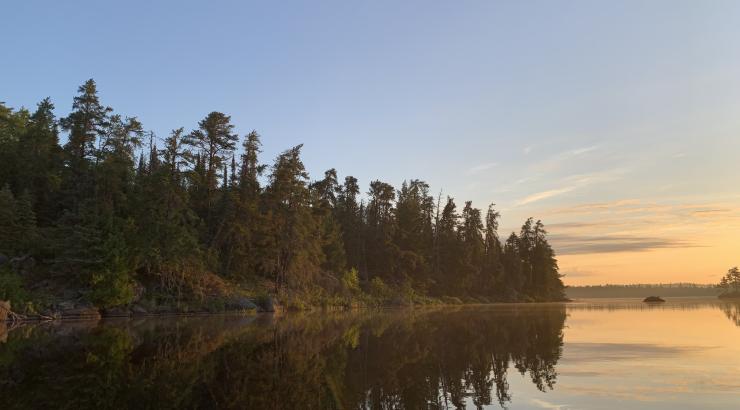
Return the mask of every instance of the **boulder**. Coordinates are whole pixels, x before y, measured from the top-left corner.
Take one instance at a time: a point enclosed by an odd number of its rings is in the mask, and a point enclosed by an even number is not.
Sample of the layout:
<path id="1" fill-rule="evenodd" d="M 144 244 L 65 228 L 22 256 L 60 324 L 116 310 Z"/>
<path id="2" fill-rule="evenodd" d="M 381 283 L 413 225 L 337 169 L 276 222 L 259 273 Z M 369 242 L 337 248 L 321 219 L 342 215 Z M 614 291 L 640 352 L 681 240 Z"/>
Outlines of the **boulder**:
<path id="1" fill-rule="evenodd" d="M 21 275 L 25 275 L 30 273 L 36 265 L 36 261 L 33 257 L 29 255 L 24 256 L 16 257 L 9 260 L 10 265 L 13 270 L 17 273 Z"/>
<path id="2" fill-rule="evenodd" d="M 661 303 L 666 301 L 658 296 L 649 296 L 643 300 L 643 302 L 652 303 Z"/>
<path id="3" fill-rule="evenodd" d="M 229 310 L 255 310 L 259 307 L 249 299 L 245 297 L 241 297 L 237 296 L 229 300 L 226 304 L 226 308 Z"/>
<path id="4" fill-rule="evenodd" d="M 131 311 L 127 307 L 119 306 L 117 307 L 107 308 L 102 310 L 102 316 L 107 317 L 127 317 L 131 316 Z"/>
<path id="5" fill-rule="evenodd" d="M 61 313 L 58 311 L 53 310 L 49 309 L 45 309 L 40 312 L 40 314 L 43 318 L 45 320 L 51 319 L 52 320 L 56 320 L 61 319 Z"/>
<path id="6" fill-rule="evenodd" d="M 66 307 L 70 306 L 65 301 L 60 304 L 62 319 L 100 319 L 101 317 L 100 312 L 97 308 L 90 304 L 84 303 L 75 305 L 71 308 L 61 308 L 62 304 Z"/>
<path id="7" fill-rule="evenodd" d="M 73 300 L 66 300 L 56 304 L 57 309 L 61 311 L 71 310 L 75 308 L 75 301 Z"/>
<path id="8" fill-rule="evenodd" d="M 145 315 L 148 313 L 146 309 L 140 305 L 139 304 L 135 304 L 131 306 L 131 312 L 134 316 L 138 316 Z"/>

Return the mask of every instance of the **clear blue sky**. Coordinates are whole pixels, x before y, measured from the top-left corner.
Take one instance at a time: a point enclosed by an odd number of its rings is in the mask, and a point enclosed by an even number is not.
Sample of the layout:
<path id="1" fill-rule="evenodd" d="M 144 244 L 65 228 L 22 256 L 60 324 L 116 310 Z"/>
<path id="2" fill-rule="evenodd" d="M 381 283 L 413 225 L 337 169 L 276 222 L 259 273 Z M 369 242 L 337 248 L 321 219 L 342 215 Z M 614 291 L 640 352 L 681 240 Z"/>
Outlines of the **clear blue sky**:
<path id="1" fill-rule="evenodd" d="M 421 178 L 462 202 L 468 198 L 481 208 L 494 201 L 504 210 L 503 227 L 515 229 L 528 214 L 543 218 L 560 248 L 562 269 L 580 281 L 604 281 L 623 269 L 632 269 L 648 281 L 659 281 L 667 271 L 595 262 L 635 252 L 635 261 L 647 254 L 675 262 L 675 250 L 721 249 L 707 238 L 714 224 L 735 227 L 740 190 L 738 158 L 740 147 L 740 1 L 408 1 L 202 2 L 180 1 L 74 2 L 25 0 L 4 3 L 0 28 L 4 43 L 0 72 L 0 99 L 12 107 L 29 106 L 50 95 L 60 116 L 69 111 L 77 86 L 89 77 L 96 79 L 103 102 L 122 114 L 135 116 L 161 137 L 177 126 L 192 129 L 208 112 L 216 110 L 230 114 L 241 135 L 255 128 L 263 135 L 265 162 L 282 150 L 304 142 L 304 161 L 315 178 L 328 168 L 358 177 L 364 186 L 375 177 L 398 185 L 405 178 Z M 687 278 L 706 283 L 710 274 L 697 264 L 686 268 Z M 733 263 L 731 252 L 716 250 L 716 266 Z M 592 212 L 592 206 L 609 211 L 607 215 Z M 720 218 L 705 218 L 719 209 Z"/>

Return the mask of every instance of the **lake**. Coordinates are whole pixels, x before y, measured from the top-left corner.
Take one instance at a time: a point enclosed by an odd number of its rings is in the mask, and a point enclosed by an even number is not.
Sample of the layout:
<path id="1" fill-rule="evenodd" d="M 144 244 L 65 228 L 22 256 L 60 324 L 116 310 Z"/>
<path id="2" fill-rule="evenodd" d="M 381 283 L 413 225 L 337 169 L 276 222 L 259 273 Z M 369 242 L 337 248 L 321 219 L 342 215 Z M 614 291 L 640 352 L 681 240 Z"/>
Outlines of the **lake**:
<path id="1" fill-rule="evenodd" d="M 708 299 L 675 299 L 654 307 L 635 300 L 601 299 L 561 304 L 520 304 L 333 313 L 239 316 L 212 316 L 31 324 L 11 330 L 0 329 L 0 409 L 42 408 L 97 409 L 120 408 L 327 409 L 452 409 L 456 408 L 569 409 L 740 409 L 740 304 Z"/>

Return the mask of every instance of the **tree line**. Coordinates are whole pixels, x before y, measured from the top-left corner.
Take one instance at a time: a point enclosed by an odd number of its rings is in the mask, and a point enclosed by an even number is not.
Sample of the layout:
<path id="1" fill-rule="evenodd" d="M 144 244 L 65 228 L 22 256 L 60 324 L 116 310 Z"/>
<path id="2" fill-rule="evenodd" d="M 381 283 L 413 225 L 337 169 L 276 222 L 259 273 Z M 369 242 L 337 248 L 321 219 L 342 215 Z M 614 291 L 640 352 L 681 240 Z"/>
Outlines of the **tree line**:
<path id="1" fill-rule="evenodd" d="M 261 137 L 255 130 L 240 138 L 227 114 L 211 111 L 194 130 L 175 129 L 163 140 L 146 131 L 138 118 L 119 115 L 99 100 L 96 84 L 92 79 L 80 86 L 68 116 L 57 119 L 50 99 L 42 100 L 34 110 L 12 109 L 0 103 L 0 252 L 9 258 L 31 255 L 33 277 L 55 280 L 89 291 L 88 297 L 103 307 L 130 303 L 139 283 L 183 295 L 198 295 L 218 283 L 258 284 L 279 295 L 300 290 L 334 295 L 352 288 L 366 292 L 465 297 L 501 300 L 560 300 L 564 293 L 554 253 L 542 223 L 529 218 L 518 232 L 503 239 L 498 235 L 499 213 L 492 205 L 481 211 L 468 201 L 459 206 L 452 197 L 433 196 L 427 183 L 416 178 L 402 183 L 400 190 L 381 180 L 373 180 L 364 195 L 357 179 L 349 175 L 341 179 L 333 168 L 316 181 L 310 178 L 301 159 L 302 144 L 284 151 L 269 164 L 260 161 Z"/>

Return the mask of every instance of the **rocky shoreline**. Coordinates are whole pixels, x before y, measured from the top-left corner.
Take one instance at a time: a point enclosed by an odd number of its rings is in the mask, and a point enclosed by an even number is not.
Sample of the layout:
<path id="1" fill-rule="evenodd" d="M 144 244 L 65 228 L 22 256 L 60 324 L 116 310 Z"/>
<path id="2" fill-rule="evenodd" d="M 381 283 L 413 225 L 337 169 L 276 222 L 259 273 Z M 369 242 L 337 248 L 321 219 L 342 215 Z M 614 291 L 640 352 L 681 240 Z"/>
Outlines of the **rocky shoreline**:
<path id="1" fill-rule="evenodd" d="M 0 322 L 26 322 L 72 320 L 98 320 L 106 318 L 122 318 L 172 316 L 192 316 L 226 314 L 239 314 L 272 313 L 281 311 L 281 307 L 271 298 L 260 301 L 253 301 L 247 298 L 234 298 L 223 309 L 213 310 L 198 308 L 189 308 L 185 306 L 176 306 L 162 305 L 147 309 L 140 304 L 134 304 L 130 306 L 107 308 L 98 308 L 86 301 L 66 301 L 55 304 L 52 308 L 47 309 L 37 314 L 20 314 L 13 312 L 10 301 L 0 301 Z"/>

